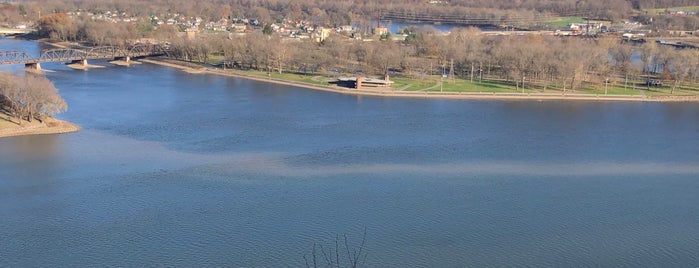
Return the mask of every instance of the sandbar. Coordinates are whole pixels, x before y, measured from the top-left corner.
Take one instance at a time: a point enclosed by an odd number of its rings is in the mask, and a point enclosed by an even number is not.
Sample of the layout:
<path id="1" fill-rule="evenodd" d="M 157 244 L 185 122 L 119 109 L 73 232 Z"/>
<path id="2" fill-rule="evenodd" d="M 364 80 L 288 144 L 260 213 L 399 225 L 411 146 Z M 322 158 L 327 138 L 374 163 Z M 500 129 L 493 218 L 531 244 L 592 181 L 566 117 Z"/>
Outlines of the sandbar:
<path id="1" fill-rule="evenodd" d="M 2 122 L 2 128 L 0 128 L 0 138 L 16 136 L 34 135 L 61 134 L 79 131 L 81 128 L 73 123 L 53 118 L 48 118 L 41 122 L 36 120 L 32 122 L 23 122 L 22 126 L 12 123 L 6 121 Z"/>

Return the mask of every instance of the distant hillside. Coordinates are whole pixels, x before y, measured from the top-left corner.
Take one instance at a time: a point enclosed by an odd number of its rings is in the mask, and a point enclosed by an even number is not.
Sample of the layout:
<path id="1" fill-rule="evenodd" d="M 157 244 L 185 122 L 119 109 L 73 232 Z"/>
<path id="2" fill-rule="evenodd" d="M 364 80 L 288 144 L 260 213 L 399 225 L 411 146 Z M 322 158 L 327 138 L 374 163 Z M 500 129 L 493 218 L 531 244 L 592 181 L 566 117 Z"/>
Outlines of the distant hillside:
<path id="1" fill-rule="evenodd" d="M 617 20 L 626 19 L 645 10 L 660 10 L 665 8 L 697 5 L 696 0 L 616 0 L 594 1 L 568 0 L 497 1 L 489 0 L 360 0 L 356 1 L 324 0 L 267 0 L 263 1 L 241 0 L 206 0 L 200 1 L 178 0 L 90 0 L 26 0 L 13 3 L 5 3 L 0 10 L 0 22 L 24 20 L 35 21 L 41 15 L 79 10 L 95 12 L 117 11 L 143 17 L 154 15 L 178 13 L 188 17 L 200 17 L 204 19 L 214 20 L 222 18 L 254 18 L 263 23 L 270 23 L 278 19 L 307 20 L 326 25 L 366 24 L 381 17 L 397 21 L 464 22 L 465 24 L 479 22 L 484 24 L 524 26 L 558 17 L 588 17 L 596 19 Z"/>

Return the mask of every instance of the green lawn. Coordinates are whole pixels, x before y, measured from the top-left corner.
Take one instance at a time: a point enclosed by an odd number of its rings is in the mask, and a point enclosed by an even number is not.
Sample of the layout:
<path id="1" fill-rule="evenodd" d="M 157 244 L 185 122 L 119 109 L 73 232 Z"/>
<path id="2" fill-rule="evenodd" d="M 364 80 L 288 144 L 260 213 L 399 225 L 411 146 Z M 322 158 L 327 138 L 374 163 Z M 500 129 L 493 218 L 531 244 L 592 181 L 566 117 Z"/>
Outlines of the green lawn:
<path id="1" fill-rule="evenodd" d="M 467 79 L 446 79 L 436 75 L 420 79 L 415 79 L 404 77 L 392 77 L 393 84 L 392 88 L 397 90 L 412 91 L 446 92 L 499 93 L 563 93 L 562 85 L 550 84 L 545 87 L 541 84 L 533 83 L 525 83 L 524 91 L 516 88 L 513 82 L 501 80 L 484 80 L 480 82 L 474 79 L 474 83 Z M 609 95 L 621 95 L 636 96 L 640 95 L 653 96 L 668 96 L 699 95 L 699 85 L 695 84 L 679 87 L 671 94 L 671 86 L 655 87 L 648 89 L 644 84 L 637 84 L 635 90 L 632 84 L 628 84 L 625 89 L 623 84 L 610 84 L 605 93 Z M 282 73 L 251 70 L 235 70 L 235 72 L 247 75 L 319 85 L 328 85 L 333 79 L 315 74 Z M 598 84 L 586 83 L 572 91 L 568 89 L 566 92 L 572 94 L 581 94 L 604 95 L 605 91 L 604 87 Z M 567 17 L 555 22 L 559 25 L 567 25 L 573 22 L 585 22 L 581 17 Z M 217 56 L 212 55 L 209 61 L 220 60 Z M 691 8 L 699 9 L 699 5 Z M 440 87 L 439 83 L 440 79 L 442 83 Z"/>
<path id="2" fill-rule="evenodd" d="M 543 23 L 547 26 L 555 28 L 561 28 L 569 25 L 572 23 L 583 23 L 586 21 L 581 17 L 563 17 L 547 22 Z"/>
<path id="3" fill-rule="evenodd" d="M 490 80 L 477 81 L 472 82 L 466 79 L 444 79 L 440 88 L 438 81 L 442 78 L 434 76 L 430 79 L 420 80 L 401 77 L 393 77 L 391 81 L 394 81 L 393 88 L 408 91 L 453 92 L 494 93 L 522 93 L 521 87 L 518 91 L 512 81 Z M 606 94 L 611 95 L 618 95 L 637 96 L 646 95 L 650 96 L 667 95 L 699 95 L 699 89 L 686 86 L 675 90 L 674 94 L 670 94 L 671 87 L 667 85 L 659 88 L 652 88 L 648 89 L 645 85 L 637 84 L 635 90 L 632 84 L 628 84 L 625 88 L 623 84 L 611 84 L 607 86 Z M 548 93 L 552 94 L 563 93 L 563 89 L 560 85 L 550 84 L 544 89 L 543 85 L 526 83 L 524 93 Z M 581 94 L 604 95 L 605 91 L 604 87 L 598 84 L 587 83 L 578 87 L 574 90 L 567 89 L 566 92 L 570 94 Z"/>
<path id="4" fill-rule="evenodd" d="M 236 70 L 236 72 L 249 75 L 268 78 L 284 80 L 299 82 L 302 82 L 319 85 L 329 85 L 324 77 L 320 77 L 317 79 L 318 81 L 312 79 L 316 76 L 311 74 L 306 75 L 293 73 L 282 73 L 274 72 L 268 73 L 263 71 L 249 70 Z"/>
<path id="5" fill-rule="evenodd" d="M 673 93 L 671 86 L 665 86 L 661 87 L 651 87 L 650 89 L 646 90 L 646 95 L 651 96 L 673 96 L 673 95 L 677 96 L 698 95 L 699 92 L 698 92 L 694 90 L 689 90 L 685 88 L 679 88 L 681 87 L 676 88 Z"/>
<path id="6" fill-rule="evenodd" d="M 225 60 L 225 56 L 222 54 L 209 54 L 208 58 L 208 62 L 212 64 L 217 64 L 222 62 Z"/>
<path id="7" fill-rule="evenodd" d="M 408 91 L 452 92 L 491 93 L 522 93 L 521 87 L 518 91 L 512 81 L 496 80 L 484 80 L 480 82 L 477 80 L 471 81 L 467 79 L 443 79 L 438 76 L 432 76 L 426 79 L 415 79 L 404 77 L 392 77 L 393 84 L 392 89 Z M 607 86 L 606 94 L 611 95 L 616 95 L 639 96 L 643 95 L 650 96 L 666 96 L 699 95 L 699 85 L 686 86 L 676 89 L 673 94 L 670 93 L 671 89 L 670 85 L 666 85 L 662 87 L 653 87 L 649 89 L 644 85 L 638 83 L 634 89 L 633 84 L 629 83 L 625 88 L 623 84 L 611 84 Z M 330 78 L 320 77 L 315 78 L 319 81 L 313 80 L 314 75 L 306 75 L 290 73 L 270 73 L 259 71 L 250 70 L 248 71 L 238 71 L 238 72 L 254 76 L 293 81 L 322 85 L 327 85 Z M 523 93 L 547 93 L 554 94 L 563 93 L 562 85 L 549 84 L 544 91 L 543 85 L 539 84 L 526 83 Z M 605 88 L 599 84 L 585 83 L 572 92 L 569 88 L 565 91 L 569 94 L 580 94 L 605 95 Z M 441 88 L 439 84 L 440 79 L 442 83 Z"/>
<path id="8" fill-rule="evenodd" d="M 485 92 L 492 93 L 490 92 L 501 93 L 517 93 L 516 88 L 512 85 L 508 84 L 504 82 L 496 81 L 485 81 L 479 82 L 475 80 L 472 83 L 470 80 L 456 79 L 452 80 L 450 79 L 446 79 L 442 81 L 442 86 L 433 89 L 430 91 L 457 92 Z M 525 87 L 525 92 L 533 92 L 532 90 Z"/>
<path id="9" fill-rule="evenodd" d="M 649 15 L 655 15 L 665 13 L 666 10 L 675 10 L 692 11 L 699 12 L 699 6 L 683 6 L 679 7 L 674 7 L 664 8 L 650 9 L 644 10 L 647 11 Z"/>
<path id="10" fill-rule="evenodd" d="M 637 87 L 637 89 L 633 89 L 633 87 L 627 87 L 626 89 L 622 86 L 608 86 L 607 91 L 606 89 L 606 94 L 611 95 L 622 95 L 635 96 L 642 95 L 641 91 L 639 91 L 646 88 Z M 600 95 L 605 95 L 605 89 L 603 88 L 595 88 L 597 89 L 586 90 L 586 93 Z"/>
<path id="11" fill-rule="evenodd" d="M 390 80 L 394 82 L 392 86 L 395 89 L 401 89 L 407 91 L 416 91 L 425 90 L 425 89 L 436 85 L 437 81 L 430 79 L 414 79 L 402 77 L 391 77 Z"/>

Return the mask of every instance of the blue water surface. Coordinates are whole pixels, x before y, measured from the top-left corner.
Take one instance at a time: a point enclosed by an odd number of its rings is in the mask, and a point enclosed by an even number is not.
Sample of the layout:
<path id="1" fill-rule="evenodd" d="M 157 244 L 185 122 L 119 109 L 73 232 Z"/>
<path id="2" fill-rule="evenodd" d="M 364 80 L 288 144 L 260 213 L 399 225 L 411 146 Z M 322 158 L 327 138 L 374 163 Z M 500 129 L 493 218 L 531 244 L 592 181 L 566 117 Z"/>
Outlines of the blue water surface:
<path id="1" fill-rule="evenodd" d="M 337 238 L 344 253 L 344 233 L 350 250 L 357 250 L 366 231 L 364 267 L 463 267 L 504 266 L 543 267 L 577 266 L 610 267 L 696 267 L 699 263 L 699 136 L 699 105 L 693 103 L 526 101 L 481 101 L 358 97 L 212 75 L 191 74 L 150 64 L 121 67 L 95 62 L 109 67 L 78 72 L 55 62 L 43 66 L 70 108 L 58 117 L 79 124 L 84 130 L 72 134 L 0 138 L 0 267 L 164 266 L 173 267 L 305 267 L 304 256 L 311 258 L 314 245 L 334 251 Z M 0 47 L 38 52 L 40 47 L 34 42 L 0 39 Z"/>

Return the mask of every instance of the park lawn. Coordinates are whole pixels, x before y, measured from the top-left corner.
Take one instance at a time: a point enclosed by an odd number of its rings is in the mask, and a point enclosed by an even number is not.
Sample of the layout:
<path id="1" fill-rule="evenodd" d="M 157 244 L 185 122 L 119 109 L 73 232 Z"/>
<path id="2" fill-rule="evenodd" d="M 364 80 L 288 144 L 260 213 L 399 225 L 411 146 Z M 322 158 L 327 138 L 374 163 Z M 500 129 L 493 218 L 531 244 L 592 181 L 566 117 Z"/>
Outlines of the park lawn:
<path id="1" fill-rule="evenodd" d="M 679 88 L 681 88 L 685 90 L 691 91 L 695 93 L 693 94 L 699 94 L 699 84 L 692 84 L 688 85 L 684 85 Z"/>
<path id="2" fill-rule="evenodd" d="M 644 95 L 640 90 L 647 88 L 637 83 L 636 90 L 631 83 L 627 84 L 626 89 L 623 84 L 615 84 L 611 83 L 607 85 L 606 95 L 620 95 L 633 96 Z M 587 82 L 583 82 L 581 85 L 577 86 L 575 90 L 570 90 L 570 88 L 566 89 L 566 93 L 575 94 L 605 95 L 605 86 L 598 83 Z M 561 93 L 563 92 L 562 88 L 558 85 L 554 84 L 555 85 L 549 85 L 549 90 L 554 90 L 554 92 Z"/>
<path id="3" fill-rule="evenodd" d="M 318 82 L 313 80 L 314 75 L 309 74 L 309 75 L 298 74 L 294 73 L 283 73 L 273 72 L 269 73 L 264 71 L 250 70 L 236 70 L 237 72 L 253 76 L 268 78 L 283 80 L 298 82 L 302 82 L 307 83 L 319 85 L 325 85 L 329 84 L 324 79 L 320 79 Z"/>
<path id="4" fill-rule="evenodd" d="M 572 23 L 583 23 L 586 21 L 581 17 L 563 17 L 547 22 L 543 23 L 547 26 L 553 27 L 556 28 L 561 28 L 569 25 Z"/>
<path id="5" fill-rule="evenodd" d="M 403 77 L 391 77 L 390 80 L 393 81 L 392 88 L 401 90 L 410 91 L 419 91 L 436 85 L 437 81 L 430 79 L 414 79 Z"/>
<path id="6" fill-rule="evenodd" d="M 647 11 L 650 15 L 654 15 L 661 14 L 668 10 L 673 10 L 692 11 L 699 11 L 699 6 L 682 6 L 678 7 L 661 8 L 653 9 L 648 9 L 644 11 Z"/>
<path id="7" fill-rule="evenodd" d="M 689 95 L 699 95 L 699 85 L 693 84 L 675 88 L 674 94 L 671 94 L 671 85 L 666 84 L 660 87 L 649 87 L 642 83 L 636 83 L 634 89 L 634 84 L 630 83 L 625 87 L 620 83 L 615 84 L 609 84 L 607 91 L 607 95 L 627 95 L 631 96 L 636 95 L 659 96 L 667 96 L 680 95 L 684 96 Z M 590 91 L 588 93 L 602 95 L 606 93 L 603 86 L 595 86 L 594 87 L 583 91 Z"/>
<path id="8" fill-rule="evenodd" d="M 224 55 L 220 53 L 215 53 L 217 54 L 209 54 L 208 57 L 208 62 L 214 64 L 222 63 L 225 59 L 225 57 Z"/>
<path id="9" fill-rule="evenodd" d="M 476 92 L 499 93 L 517 93 L 516 88 L 510 84 L 498 81 L 491 81 L 491 80 L 479 82 L 476 81 L 472 82 L 468 80 L 458 79 L 450 80 L 452 79 L 445 79 L 442 83 L 442 87 L 437 87 L 430 90 L 431 91 L 456 92 Z M 535 92 L 531 90 L 526 88 L 525 88 L 525 92 Z"/>
<path id="10" fill-rule="evenodd" d="M 614 95 L 637 96 L 644 94 L 639 90 L 645 89 L 645 86 L 642 87 L 638 84 L 635 89 L 631 83 L 627 84 L 625 88 L 623 84 L 608 83 L 606 91 L 606 95 Z M 598 83 L 592 83 L 586 82 L 574 93 L 580 94 L 605 95 L 605 86 Z"/>
<path id="11" fill-rule="evenodd" d="M 606 94 L 609 95 L 621 95 L 636 96 L 643 95 L 640 90 L 646 89 L 644 88 L 640 88 L 634 89 L 631 87 L 627 87 L 626 89 L 622 86 L 608 86 Z M 586 93 L 598 95 L 605 95 L 605 89 L 603 88 L 595 88 L 597 89 L 586 90 Z"/>
<path id="12" fill-rule="evenodd" d="M 676 88 L 673 93 L 671 87 L 672 86 L 665 86 L 661 87 L 654 87 L 647 90 L 646 91 L 646 95 L 651 96 L 694 96 L 699 95 L 699 92 L 698 92 L 694 90 L 690 90 L 683 88 Z"/>

